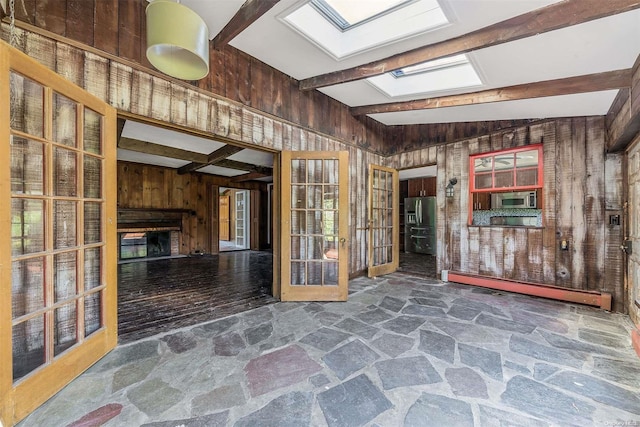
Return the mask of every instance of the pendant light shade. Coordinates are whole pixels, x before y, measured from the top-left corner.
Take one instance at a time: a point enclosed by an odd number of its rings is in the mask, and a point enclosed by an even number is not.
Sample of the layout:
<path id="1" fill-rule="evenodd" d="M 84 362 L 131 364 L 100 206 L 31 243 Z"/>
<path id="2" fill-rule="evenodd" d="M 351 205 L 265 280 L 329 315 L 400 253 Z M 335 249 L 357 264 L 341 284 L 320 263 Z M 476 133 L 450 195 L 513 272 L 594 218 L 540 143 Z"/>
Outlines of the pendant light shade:
<path id="1" fill-rule="evenodd" d="M 198 80 L 206 76 L 209 71 L 209 34 L 207 26 L 200 16 L 186 6 L 169 0 L 154 0 L 146 7 L 147 44 L 146 55 L 151 64 L 160 71 L 173 77 L 186 80 Z"/>

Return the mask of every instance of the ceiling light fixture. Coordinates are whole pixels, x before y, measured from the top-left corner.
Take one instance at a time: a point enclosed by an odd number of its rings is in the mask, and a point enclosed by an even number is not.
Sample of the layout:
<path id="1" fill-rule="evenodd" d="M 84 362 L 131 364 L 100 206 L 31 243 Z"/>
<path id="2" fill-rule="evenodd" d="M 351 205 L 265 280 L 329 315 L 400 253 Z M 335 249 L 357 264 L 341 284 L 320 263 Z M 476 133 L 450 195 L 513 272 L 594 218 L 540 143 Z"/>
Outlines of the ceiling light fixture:
<path id="1" fill-rule="evenodd" d="M 152 0 L 146 9 L 147 47 L 146 55 L 151 64 L 160 71 L 173 77 L 186 80 L 198 80 L 206 76 L 209 72 L 209 34 L 207 26 L 200 16 L 188 7 L 176 2 L 167 0 Z"/>

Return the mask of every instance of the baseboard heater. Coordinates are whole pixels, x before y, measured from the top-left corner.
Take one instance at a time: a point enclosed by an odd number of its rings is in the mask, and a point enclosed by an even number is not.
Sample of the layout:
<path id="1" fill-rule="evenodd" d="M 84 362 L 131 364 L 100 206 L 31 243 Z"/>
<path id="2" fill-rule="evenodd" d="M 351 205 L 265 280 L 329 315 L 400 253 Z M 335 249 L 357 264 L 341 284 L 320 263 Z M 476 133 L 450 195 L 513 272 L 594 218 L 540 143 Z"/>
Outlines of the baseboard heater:
<path id="1" fill-rule="evenodd" d="M 529 282 L 524 282 L 512 280 L 445 270 L 442 276 L 445 281 L 453 282 L 481 287 L 547 298 L 599 307 L 604 310 L 611 311 L 612 298 L 610 293 L 574 289 L 542 284 Z"/>

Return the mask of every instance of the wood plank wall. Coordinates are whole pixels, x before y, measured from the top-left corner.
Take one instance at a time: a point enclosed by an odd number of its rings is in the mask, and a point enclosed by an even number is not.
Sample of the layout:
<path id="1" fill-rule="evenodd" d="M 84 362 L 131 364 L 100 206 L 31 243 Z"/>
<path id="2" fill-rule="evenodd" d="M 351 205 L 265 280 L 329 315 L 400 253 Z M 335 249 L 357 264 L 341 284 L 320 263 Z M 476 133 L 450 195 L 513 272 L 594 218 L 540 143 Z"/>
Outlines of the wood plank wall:
<path id="1" fill-rule="evenodd" d="M 487 136 L 394 155 L 387 158 L 387 166 L 403 168 L 437 164 L 438 214 L 437 218 L 438 270 L 446 269 L 518 280 L 543 283 L 579 289 L 604 291 L 612 293 L 615 311 L 624 312 L 623 259 L 619 249 L 622 238 L 622 226 L 609 225 L 609 215 L 622 215 L 623 189 L 622 154 L 605 154 L 605 130 L 603 117 L 551 120 L 506 131 L 495 132 Z M 544 155 L 543 228 L 483 227 L 467 225 L 469 197 L 469 155 L 515 147 L 542 142 Z M 458 178 L 454 198 L 446 198 L 443 193 L 448 180 L 454 177 Z M 561 240 L 567 240 L 569 247 L 567 251 L 560 250 Z"/>
<path id="2" fill-rule="evenodd" d="M 259 182 L 233 183 L 227 178 L 198 173 L 194 173 L 179 175 L 175 169 L 120 161 L 118 165 L 118 208 L 175 209 L 193 210 L 194 214 L 186 217 L 183 227 L 180 245 L 180 254 L 186 254 L 201 251 L 205 253 L 211 253 L 211 234 L 212 218 L 215 214 L 211 207 L 218 186 L 230 186 L 258 191 L 266 194 L 266 184 Z"/>
<path id="3" fill-rule="evenodd" d="M 161 123 L 171 124 L 213 138 L 223 138 L 228 141 L 235 141 L 256 149 L 262 148 L 276 152 L 283 150 L 304 151 L 335 151 L 344 150 L 349 152 L 350 184 L 350 254 L 349 271 L 352 276 L 366 270 L 367 230 L 367 205 L 366 200 L 369 164 L 382 164 L 384 160 L 380 155 L 364 150 L 350 141 L 342 141 L 260 112 L 254 109 L 213 94 L 207 94 L 182 82 L 163 79 L 121 63 L 44 36 L 33 32 L 19 30 L 23 45 L 22 50 L 46 66 L 64 76 L 97 97 L 106 101 L 123 113 L 142 119 L 146 118 Z M 150 204 L 154 197 L 151 193 L 159 194 L 161 189 L 150 189 L 139 196 Z M 206 245 L 196 228 L 191 234 L 196 237 L 196 245 Z M 128 185 L 142 185 L 137 180 Z"/>

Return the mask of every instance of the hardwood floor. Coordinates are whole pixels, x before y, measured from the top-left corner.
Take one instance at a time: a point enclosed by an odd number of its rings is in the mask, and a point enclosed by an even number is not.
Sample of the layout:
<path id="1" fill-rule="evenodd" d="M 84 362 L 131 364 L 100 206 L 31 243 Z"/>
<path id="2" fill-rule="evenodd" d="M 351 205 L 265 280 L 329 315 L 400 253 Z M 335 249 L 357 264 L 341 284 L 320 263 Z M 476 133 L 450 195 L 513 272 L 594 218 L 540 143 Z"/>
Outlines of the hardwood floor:
<path id="1" fill-rule="evenodd" d="M 405 273 L 413 274 L 430 278 L 438 278 L 436 272 L 436 257 L 431 255 L 415 253 L 400 252 L 399 263 L 399 267 L 398 271 Z"/>
<path id="2" fill-rule="evenodd" d="M 271 252 L 242 251 L 182 258 L 177 258 L 122 264 L 118 265 L 118 330 L 120 343 L 131 342 L 163 332 L 227 316 L 275 302 L 271 294 L 273 257 Z"/>

